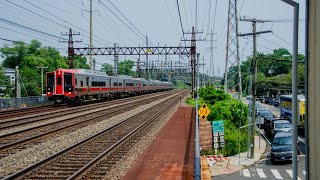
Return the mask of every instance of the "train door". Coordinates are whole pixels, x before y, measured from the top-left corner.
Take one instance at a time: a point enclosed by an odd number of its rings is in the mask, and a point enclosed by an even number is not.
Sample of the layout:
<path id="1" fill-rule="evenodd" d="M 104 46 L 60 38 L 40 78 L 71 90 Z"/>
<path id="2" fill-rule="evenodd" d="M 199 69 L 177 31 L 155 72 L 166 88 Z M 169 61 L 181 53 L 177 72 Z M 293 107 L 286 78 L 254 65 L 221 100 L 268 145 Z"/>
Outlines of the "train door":
<path id="1" fill-rule="evenodd" d="M 90 85 L 89 81 L 89 77 L 86 77 L 86 83 L 87 93 L 91 92 L 90 91 L 90 90 L 89 83 Z"/>
<path id="2" fill-rule="evenodd" d="M 63 80 L 62 75 L 63 71 L 62 73 L 60 69 L 59 68 L 56 72 L 56 94 L 59 95 L 59 94 L 63 94 L 63 89 L 62 85 L 63 87 L 63 82 L 62 82 Z"/>

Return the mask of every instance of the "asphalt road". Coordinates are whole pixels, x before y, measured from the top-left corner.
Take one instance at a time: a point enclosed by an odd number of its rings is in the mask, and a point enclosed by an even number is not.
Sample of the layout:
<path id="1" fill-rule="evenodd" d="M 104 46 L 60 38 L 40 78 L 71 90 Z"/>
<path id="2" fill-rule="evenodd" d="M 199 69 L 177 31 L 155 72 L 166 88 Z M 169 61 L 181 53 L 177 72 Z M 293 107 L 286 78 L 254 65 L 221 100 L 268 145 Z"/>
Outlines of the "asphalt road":
<path id="1" fill-rule="evenodd" d="M 268 145 L 266 151 L 260 161 L 253 165 L 245 168 L 244 169 L 233 174 L 214 177 L 211 179 L 232 180 L 262 179 L 272 180 L 277 179 L 292 179 L 292 166 L 291 161 L 284 162 L 280 162 L 276 164 L 272 165 L 270 158 L 270 150 L 272 149 Z M 299 156 L 298 169 L 298 176 L 300 180 L 305 180 L 305 162 L 304 147 L 305 147 L 303 135 L 301 133 L 299 136 L 299 148 L 301 152 Z M 266 104 L 258 102 L 258 103 L 272 111 L 275 115 L 280 116 L 280 109 L 276 107 Z M 248 99 L 243 99 L 243 103 L 248 103 Z"/>
<path id="2" fill-rule="evenodd" d="M 282 162 L 275 165 L 272 165 L 270 160 L 268 157 L 267 159 L 263 159 L 254 165 L 250 166 L 230 175 L 225 175 L 214 177 L 211 178 L 214 180 L 214 179 L 225 180 L 246 180 L 250 179 L 255 180 L 261 180 L 259 179 L 270 180 L 280 179 L 287 180 L 292 179 L 292 164 L 289 162 Z M 305 180 L 305 170 L 304 172 L 305 161 L 304 157 L 299 157 L 300 160 L 298 164 L 298 176 L 300 180 Z"/>

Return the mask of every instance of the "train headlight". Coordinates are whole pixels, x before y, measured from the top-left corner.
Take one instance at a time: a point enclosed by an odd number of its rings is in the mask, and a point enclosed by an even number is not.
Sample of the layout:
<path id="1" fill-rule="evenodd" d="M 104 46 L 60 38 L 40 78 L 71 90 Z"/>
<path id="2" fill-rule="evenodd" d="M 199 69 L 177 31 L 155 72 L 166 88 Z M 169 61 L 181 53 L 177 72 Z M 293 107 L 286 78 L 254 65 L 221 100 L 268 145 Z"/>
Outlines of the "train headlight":
<path id="1" fill-rule="evenodd" d="M 48 92 L 49 95 L 52 93 Z"/>
<path id="2" fill-rule="evenodd" d="M 68 93 L 71 94 L 71 92 Z"/>

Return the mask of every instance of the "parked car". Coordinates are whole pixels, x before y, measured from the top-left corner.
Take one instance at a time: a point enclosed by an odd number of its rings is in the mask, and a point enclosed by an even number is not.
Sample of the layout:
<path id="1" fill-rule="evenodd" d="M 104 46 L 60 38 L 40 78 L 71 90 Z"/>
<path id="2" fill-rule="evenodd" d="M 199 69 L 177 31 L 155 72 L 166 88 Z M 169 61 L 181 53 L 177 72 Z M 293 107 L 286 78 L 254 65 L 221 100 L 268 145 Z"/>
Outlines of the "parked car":
<path id="1" fill-rule="evenodd" d="M 276 108 L 277 107 L 280 105 L 280 100 L 279 99 L 275 99 L 273 104 Z"/>
<path id="2" fill-rule="evenodd" d="M 293 152 L 292 149 L 292 133 L 290 132 L 277 132 L 279 133 L 275 134 L 271 147 L 271 163 L 273 164 L 277 161 L 286 161 L 290 160 L 292 161 Z M 299 162 L 299 155 L 297 158 Z M 299 153 L 299 148 L 298 151 Z"/>
<path id="3" fill-rule="evenodd" d="M 285 120 L 276 120 L 278 121 L 274 121 L 274 130 L 276 133 L 279 132 L 291 132 L 292 130 L 292 125 L 289 121 Z"/>

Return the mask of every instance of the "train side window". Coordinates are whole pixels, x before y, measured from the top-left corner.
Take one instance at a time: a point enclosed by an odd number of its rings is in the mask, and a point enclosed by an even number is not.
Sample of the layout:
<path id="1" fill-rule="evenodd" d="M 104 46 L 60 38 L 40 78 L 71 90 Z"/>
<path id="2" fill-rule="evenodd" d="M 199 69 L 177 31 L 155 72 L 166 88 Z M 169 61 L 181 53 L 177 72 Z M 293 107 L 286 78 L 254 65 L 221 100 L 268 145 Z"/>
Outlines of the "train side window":
<path id="1" fill-rule="evenodd" d="M 83 81 L 81 81 L 81 87 L 83 87 Z"/>

